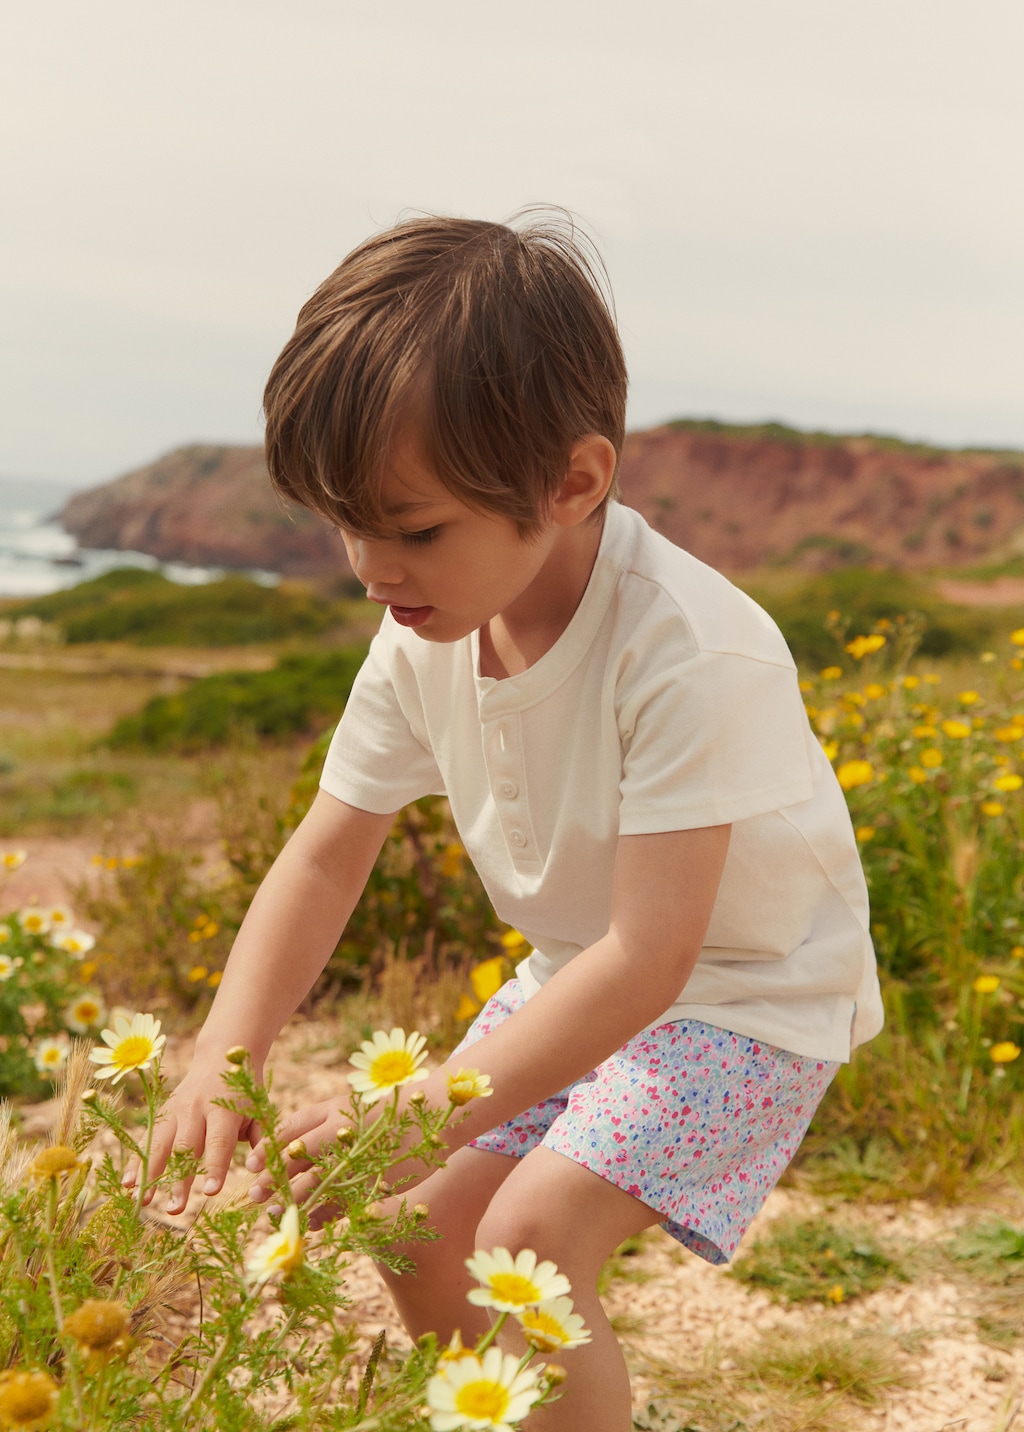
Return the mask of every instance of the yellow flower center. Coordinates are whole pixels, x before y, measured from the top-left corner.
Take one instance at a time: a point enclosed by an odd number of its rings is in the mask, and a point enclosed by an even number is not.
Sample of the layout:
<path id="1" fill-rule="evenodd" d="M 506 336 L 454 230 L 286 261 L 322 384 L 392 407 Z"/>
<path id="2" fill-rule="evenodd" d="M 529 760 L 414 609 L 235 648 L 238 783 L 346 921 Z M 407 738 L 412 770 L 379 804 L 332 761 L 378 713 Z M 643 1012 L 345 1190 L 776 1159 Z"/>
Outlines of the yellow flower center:
<path id="1" fill-rule="evenodd" d="M 385 1051 L 375 1058 L 370 1067 L 370 1074 L 375 1083 L 379 1086 L 398 1084 L 415 1073 L 416 1067 L 413 1057 L 406 1049 Z"/>
<path id="2" fill-rule="evenodd" d="M 75 1007 L 75 1015 L 80 1022 L 91 1024 L 97 1021 L 100 1013 L 100 1007 L 96 1001 L 83 998 Z"/>
<path id="3" fill-rule="evenodd" d="M 129 1035 L 112 1050 L 112 1063 L 121 1069 L 134 1069 L 147 1062 L 153 1055 L 153 1041 L 147 1037 L 140 1035 Z"/>
<path id="4" fill-rule="evenodd" d="M 487 1419 L 494 1423 L 501 1422 L 509 1405 L 509 1396 L 506 1388 L 498 1383 L 484 1379 L 467 1383 L 458 1389 L 455 1400 L 457 1410 L 468 1417 L 476 1419 Z"/>
<path id="5" fill-rule="evenodd" d="M 115 1343 L 128 1330 L 128 1316 L 125 1307 L 115 1300 L 88 1300 L 66 1318 L 62 1330 L 80 1344 L 90 1349 L 105 1349 Z"/>
<path id="6" fill-rule="evenodd" d="M 15 1427 L 31 1425 L 49 1414 L 53 1407 L 57 1389 L 53 1379 L 44 1372 L 13 1371 L 0 1375 L 0 1417 L 7 1426 Z"/>
<path id="7" fill-rule="evenodd" d="M 502 1302 L 520 1306 L 540 1301 L 540 1292 L 536 1285 L 530 1280 L 515 1272 L 497 1272 L 490 1277 L 489 1284 L 490 1290 L 494 1297 Z"/>
<path id="8" fill-rule="evenodd" d="M 63 1145 L 56 1145 L 43 1150 L 38 1154 L 29 1166 L 30 1172 L 39 1179 L 55 1178 L 62 1173 L 74 1171 L 80 1166 L 80 1162 L 74 1150 Z"/>

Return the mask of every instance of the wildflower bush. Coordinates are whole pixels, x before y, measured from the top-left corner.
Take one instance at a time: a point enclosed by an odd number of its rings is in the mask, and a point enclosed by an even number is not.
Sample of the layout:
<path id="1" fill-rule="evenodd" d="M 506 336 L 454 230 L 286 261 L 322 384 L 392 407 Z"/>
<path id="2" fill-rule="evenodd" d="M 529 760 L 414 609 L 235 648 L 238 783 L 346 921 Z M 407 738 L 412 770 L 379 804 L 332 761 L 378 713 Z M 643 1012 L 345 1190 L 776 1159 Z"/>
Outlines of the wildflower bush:
<path id="1" fill-rule="evenodd" d="M 309 1207 L 333 1204 L 344 1214 L 315 1234 L 290 1195 L 285 1159 L 301 1156 L 278 1138 L 278 1114 L 267 1089 L 256 1082 L 245 1050 L 229 1050 L 228 1105 L 259 1119 L 280 1211 L 269 1234 L 259 1238 L 260 1208 L 249 1201 L 211 1200 L 185 1232 L 147 1215 L 148 1150 L 164 1086 L 158 1066 L 163 1037 L 151 1014 L 116 1020 L 98 1048 L 77 1044 L 66 1067 L 61 1115 L 52 1145 L 33 1151 L 17 1147 L 7 1111 L 0 1126 L 0 1427 L 109 1430 L 129 1425 L 245 1432 L 349 1428 L 365 1432 L 440 1432 L 463 1427 L 509 1432 L 535 1406 L 555 1399 L 566 1374 L 560 1367 L 535 1363 L 535 1353 L 570 1350 L 590 1340 L 562 1274 L 530 1252 L 477 1251 L 468 1264 L 479 1285 L 469 1300 L 495 1312 L 491 1330 L 472 1348 L 425 1337 L 404 1360 L 389 1357 L 382 1333 L 368 1354 L 361 1352 L 357 1327 L 347 1319 L 346 1271 L 353 1253 L 365 1253 L 397 1269 L 410 1266 L 395 1246 L 433 1237 L 427 1207 L 404 1200 L 389 1214 L 382 1205 L 399 1154 L 436 1164 L 443 1128 L 465 1103 L 490 1091 L 476 1069 L 455 1072 L 443 1110 L 415 1095 L 401 1113 L 396 1091 L 421 1073 L 423 1036 L 394 1030 L 363 1043 L 337 1141 L 311 1161 L 319 1176 Z M 129 1119 L 120 1101 L 89 1086 L 91 1071 L 98 1081 L 140 1077 L 145 1100 L 142 1126 Z M 519 1322 L 529 1348 L 522 1358 L 503 1352 L 494 1343 L 510 1316 Z M 178 1153 L 157 1187 L 194 1172 L 195 1160 Z M 133 1155 L 142 1169 L 135 1188 L 124 1187 L 124 1165 Z"/>
<path id="2" fill-rule="evenodd" d="M 816 1128 L 834 1142 L 833 1162 L 845 1177 L 893 1190 L 893 1153 L 903 1171 L 902 1192 L 954 1196 L 973 1177 L 1013 1164 L 1024 1149 L 1024 795 L 1024 628 L 1013 633 L 1002 652 L 983 653 L 972 682 L 947 691 L 935 670 L 911 668 L 917 631 L 912 620 L 882 621 L 845 642 L 845 663 L 829 665 L 802 683 L 811 720 L 846 792 L 865 866 L 872 904 L 872 933 L 880 961 L 889 1029 L 842 1071 Z"/>
<path id="3" fill-rule="evenodd" d="M 33 905 L 0 918 L 0 1097 L 47 1097 L 68 1056 L 72 1037 L 97 1030 L 106 1015 L 104 1000 L 95 983 L 96 963 L 86 957 L 96 943 L 92 935 L 78 928 L 70 910 L 63 906 L 42 907 Z M 21 851 L 0 853 L 0 869 L 16 869 L 24 857 Z"/>

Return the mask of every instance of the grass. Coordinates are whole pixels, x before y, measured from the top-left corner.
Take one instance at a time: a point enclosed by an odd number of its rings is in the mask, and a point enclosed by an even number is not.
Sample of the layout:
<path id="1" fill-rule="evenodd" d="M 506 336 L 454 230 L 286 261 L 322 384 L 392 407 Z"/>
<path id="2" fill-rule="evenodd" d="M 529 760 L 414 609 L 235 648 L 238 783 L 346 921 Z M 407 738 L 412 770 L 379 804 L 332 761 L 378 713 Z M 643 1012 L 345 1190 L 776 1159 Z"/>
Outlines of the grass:
<path id="1" fill-rule="evenodd" d="M 775 1299 L 790 1303 L 817 1302 L 838 1305 L 894 1283 L 908 1281 L 908 1274 L 897 1258 L 883 1250 L 869 1232 L 819 1220 L 781 1219 L 741 1257 L 729 1275 L 754 1288 L 762 1289 Z"/>

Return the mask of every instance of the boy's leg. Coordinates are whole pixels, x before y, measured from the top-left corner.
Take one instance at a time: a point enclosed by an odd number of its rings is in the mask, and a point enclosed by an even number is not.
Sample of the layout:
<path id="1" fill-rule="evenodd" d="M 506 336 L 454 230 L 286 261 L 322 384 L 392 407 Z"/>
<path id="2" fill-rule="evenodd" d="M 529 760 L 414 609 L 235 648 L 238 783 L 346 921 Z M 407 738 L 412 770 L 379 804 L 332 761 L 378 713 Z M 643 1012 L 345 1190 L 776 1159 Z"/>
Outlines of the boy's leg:
<path id="1" fill-rule="evenodd" d="M 630 1432 L 632 1417 L 629 1378 L 622 1353 L 597 1294 L 597 1279 L 606 1260 L 625 1239 L 660 1221 L 662 1215 L 562 1154 L 540 1146 L 524 1157 L 495 1190 L 475 1237 L 480 1248 L 506 1247 L 514 1254 L 531 1247 L 540 1258 L 551 1259 L 570 1280 L 574 1310 L 583 1316 L 593 1342 L 564 1353 L 553 1353 L 547 1359 L 564 1365 L 568 1373 L 562 1399 L 550 1407 L 530 1413 L 529 1427 L 543 1432 Z M 510 1318 L 502 1335 L 509 1351 L 520 1353 L 526 1348 L 518 1328 Z"/>
<path id="2" fill-rule="evenodd" d="M 407 1194 L 391 1198 L 384 1207 L 397 1207 L 401 1201 L 422 1202 L 430 1209 L 426 1223 L 441 1235 L 436 1241 L 396 1244 L 396 1250 L 408 1256 L 416 1266 L 416 1273 L 398 1274 L 378 1265 L 407 1331 L 415 1338 L 434 1331 L 442 1342 L 447 1342 L 456 1328 L 462 1331 L 464 1344 L 471 1345 L 490 1327 L 487 1312 L 466 1302 L 466 1294 L 477 1284 L 464 1265 L 479 1244 L 476 1239 L 477 1227 L 500 1185 L 515 1171 L 519 1158 L 466 1147 L 453 1154 L 445 1164 Z"/>

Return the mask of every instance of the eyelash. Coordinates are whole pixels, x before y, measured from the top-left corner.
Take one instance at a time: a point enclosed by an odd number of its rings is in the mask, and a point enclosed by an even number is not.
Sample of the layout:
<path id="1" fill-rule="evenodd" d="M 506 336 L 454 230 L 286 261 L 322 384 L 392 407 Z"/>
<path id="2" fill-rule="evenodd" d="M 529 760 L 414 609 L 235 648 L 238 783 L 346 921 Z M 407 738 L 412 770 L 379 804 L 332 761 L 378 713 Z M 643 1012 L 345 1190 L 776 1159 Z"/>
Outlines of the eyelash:
<path id="1" fill-rule="evenodd" d="M 440 533 L 440 527 L 436 526 L 422 531 L 404 532 L 400 534 L 400 540 L 404 545 L 413 546 L 427 546 L 436 540 Z"/>

